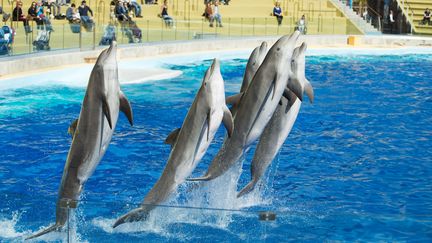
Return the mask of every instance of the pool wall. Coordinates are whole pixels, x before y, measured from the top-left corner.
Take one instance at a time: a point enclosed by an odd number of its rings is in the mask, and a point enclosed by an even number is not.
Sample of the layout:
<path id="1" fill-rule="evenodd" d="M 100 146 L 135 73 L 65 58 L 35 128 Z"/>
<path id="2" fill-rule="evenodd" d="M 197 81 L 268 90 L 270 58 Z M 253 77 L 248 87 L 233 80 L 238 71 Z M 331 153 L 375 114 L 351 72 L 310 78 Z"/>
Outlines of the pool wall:
<path id="1" fill-rule="evenodd" d="M 149 58 L 164 55 L 185 54 L 187 53 L 226 50 L 250 49 L 259 45 L 262 41 L 266 41 L 271 44 L 279 37 L 251 37 L 251 38 L 200 40 L 165 42 L 120 46 L 118 56 L 120 59 L 139 58 Z M 11 75 L 24 74 L 30 72 L 36 72 L 59 67 L 94 62 L 96 58 L 105 47 L 101 47 L 94 50 L 83 50 L 75 49 L 44 52 L 18 56 L 14 56 L 1 59 L 0 72 L 0 78 L 4 78 Z M 365 48 L 387 48 L 410 47 L 432 47 L 432 38 L 428 37 L 400 36 L 361 36 L 333 35 L 329 36 L 315 35 L 302 36 L 311 47 L 342 47 Z M 355 39 L 353 45 L 348 45 L 348 38 Z"/>

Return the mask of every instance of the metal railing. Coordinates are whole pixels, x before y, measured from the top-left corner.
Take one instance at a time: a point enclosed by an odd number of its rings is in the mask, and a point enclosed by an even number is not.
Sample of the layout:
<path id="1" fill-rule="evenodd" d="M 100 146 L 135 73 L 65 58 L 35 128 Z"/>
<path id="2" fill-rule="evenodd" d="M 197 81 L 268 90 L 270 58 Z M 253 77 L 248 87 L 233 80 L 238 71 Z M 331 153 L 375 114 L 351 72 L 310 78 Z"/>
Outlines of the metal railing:
<path id="1" fill-rule="evenodd" d="M 397 0 L 398 5 L 401 9 L 403 14 L 406 18 L 410 25 L 410 32 L 412 35 L 415 30 L 414 17 L 414 12 L 411 7 L 408 1 L 404 0 Z"/>

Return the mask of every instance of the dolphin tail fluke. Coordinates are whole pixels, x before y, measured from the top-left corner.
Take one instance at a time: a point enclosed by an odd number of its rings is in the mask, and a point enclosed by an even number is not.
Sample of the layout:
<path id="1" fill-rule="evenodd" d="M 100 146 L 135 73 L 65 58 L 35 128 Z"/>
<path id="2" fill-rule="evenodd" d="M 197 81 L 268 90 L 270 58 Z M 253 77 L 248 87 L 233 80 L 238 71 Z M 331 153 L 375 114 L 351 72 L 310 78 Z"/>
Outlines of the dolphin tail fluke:
<path id="1" fill-rule="evenodd" d="M 252 180 L 253 181 L 251 181 L 237 194 L 237 198 L 239 198 L 249 193 L 255 188 L 256 182 Z"/>
<path id="2" fill-rule="evenodd" d="M 202 177 L 192 178 L 188 178 L 185 180 L 190 181 L 208 181 L 212 179 L 210 175 L 206 175 Z"/>
<path id="3" fill-rule="evenodd" d="M 142 221 L 147 219 L 149 212 L 149 210 L 145 208 L 141 207 L 136 209 L 135 209 L 122 216 L 114 223 L 113 228 L 115 228 L 120 225 L 124 223 L 131 222 Z"/>
<path id="4" fill-rule="evenodd" d="M 59 224 L 55 224 L 51 226 L 31 236 L 26 238 L 25 240 L 28 240 L 33 239 L 46 234 L 51 232 L 54 231 L 60 230 L 60 229 L 64 226 Z"/>

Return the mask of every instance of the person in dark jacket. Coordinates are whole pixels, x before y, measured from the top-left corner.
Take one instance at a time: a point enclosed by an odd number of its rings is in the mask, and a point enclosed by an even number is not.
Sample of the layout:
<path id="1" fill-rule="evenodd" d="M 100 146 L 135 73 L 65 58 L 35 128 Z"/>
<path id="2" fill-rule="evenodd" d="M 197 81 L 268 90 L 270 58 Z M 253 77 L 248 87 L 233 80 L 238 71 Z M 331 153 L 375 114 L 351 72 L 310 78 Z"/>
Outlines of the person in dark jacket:
<path id="1" fill-rule="evenodd" d="M 23 13 L 22 9 L 23 3 L 20 1 L 19 0 L 16 4 L 16 6 L 13 10 L 12 15 L 12 20 L 15 21 L 22 21 L 25 29 L 26 34 L 32 32 L 31 27 L 30 29 L 29 23 L 27 18 Z"/>
<path id="2" fill-rule="evenodd" d="M 84 26 L 87 30 L 91 30 L 93 27 L 94 22 L 93 21 L 92 16 L 93 18 L 93 11 L 86 5 L 86 1 L 82 1 L 81 5 L 78 7 L 78 11 L 80 15 L 81 21 Z M 90 13 L 91 15 L 91 17 L 87 14 Z"/>

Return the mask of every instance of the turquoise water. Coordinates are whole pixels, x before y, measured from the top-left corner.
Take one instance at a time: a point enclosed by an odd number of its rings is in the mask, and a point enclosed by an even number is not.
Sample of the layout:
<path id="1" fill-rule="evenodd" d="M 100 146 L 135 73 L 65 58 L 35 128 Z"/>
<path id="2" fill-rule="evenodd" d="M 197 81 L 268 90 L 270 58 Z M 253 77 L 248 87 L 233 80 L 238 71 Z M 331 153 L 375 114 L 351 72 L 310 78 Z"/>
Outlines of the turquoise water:
<path id="1" fill-rule="evenodd" d="M 315 90 L 315 104 L 304 103 L 291 133 L 266 176 L 266 182 L 247 198 L 238 200 L 234 198 L 236 189 L 243 187 L 249 178 L 249 163 L 253 154 L 252 148 L 241 165 L 234 168 L 224 177 L 212 183 L 198 187 L 192 183 L 183 185 L 175 196 L 163 207 L 156 209 L 148 222 L 124 225 L 114 230 L 110 228 L 116 218 L 138 205 L 161 174 L 169 154 L 169 146 L 162 143 L 170 131 L 180 126 L 200 85 L 204 72 L 212 64 L 210 59 L 202 59 L 161 62 L 162 67 L 182 71 L 182 75 L 171 79 L 147 81 L 142 83 L 121 85 L 132 104 L 136 126 L 130 127 L 125 117 L 121 115 L 111 144 L 103 160 L 87 183 L 82 201 L 71 223 L 73 240 L 93 242 L 126 240 L 135 241 L 202 241 L 207 238 L 216 241 L 317 241 L 327 240 L 350 241 L 432 241 L 432 159 L 431 155 L 432 113 L 431 56 L 424 54 L 390 55 L 313 55 L 307 57 L 306 73 Z M 56 197 L 61 175 L 71 140 L 67 133 L 68 126 L 78 115 L 86 87 L 65 83 L 55 85 L 56 75 L 47 75 L 45 81 L 33 86 L 24 85 L 9 89 L 3 82 L 0 97 L 0 241 L 19 241 L 33 232 L 54 222 Z M 222 59 L 222 74 L 225 80 L 227 95 L 239 91 L 246 60 L 242 58 Z M 223 141 L 224 132 L 221 128 L 194 175 L 202 175 Z M 272 210 L 278 214 L 275 222 L 260 222 L 256 213 L 261 210 Z M 49 241 L 65 240 L 65 234 L 46 235 L 42 240 Z M 39 75 L 37 81 L 42 81 L 44 75 Z M 214 208 L 227 210 L 209 210 L 204 208 Z M 143 61 L 134 61 L 138 67 Z"/>

